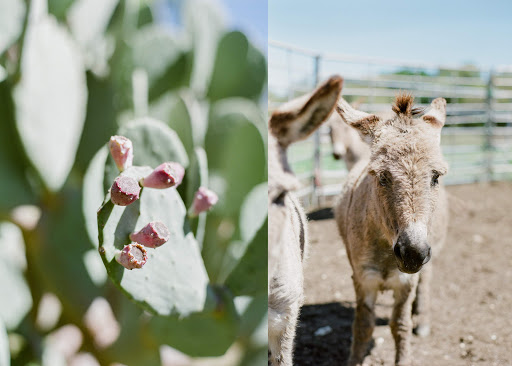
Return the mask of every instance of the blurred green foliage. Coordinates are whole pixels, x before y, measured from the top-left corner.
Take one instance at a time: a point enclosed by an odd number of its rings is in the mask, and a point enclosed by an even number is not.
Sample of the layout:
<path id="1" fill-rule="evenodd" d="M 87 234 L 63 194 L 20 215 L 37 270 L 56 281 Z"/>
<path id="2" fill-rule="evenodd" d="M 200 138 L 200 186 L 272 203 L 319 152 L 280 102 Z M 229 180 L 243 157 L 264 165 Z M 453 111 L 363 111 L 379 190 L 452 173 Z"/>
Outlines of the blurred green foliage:
<path id="1" fill-rule="evenodd" d="M 242 351 L 232 364 L 257 365 L 266 351 L 267 300 L 263 273 L 267 271 L 266 203 L 266 137 L 262 97 L 266 84 L 267 58 L 241 32 L 227 30 L 220 10 L 209 0 L 186 0 L 182 9 L 180 30 L 155 22 L 155 13 L 162 2 L 130 0 L 4 0 L 0 20 L 0 177 L 0 242 L 4 255 L 0 260 L 0 290 L 5 296 L 0 301 L 0 365 L 43 365 L 69 364 L 77 354 L 89 353 L 101 364 L 162 365 L 159 349 L 165 344 L 193 357 L 222 356 L 233 343 Z M 135 167 L 125 173 L 139 176 L 165 161 L 179 161 L 186 169 L 185 179 L 178 189 L 144 191 L 139 202 L 125 208 L 111 206 L 104 197 L 118 173 L 105 145 L 111 135 L 123 134 L 133 140 Z M 172 240 L 157 251 L 151 251 L 148 264 L 139 271 L 126 271 L 111 258 L 113 252 L 134 227 L 153 219 L 165 221 L 172 230 Z M 209 212 L 189 221 L 186 214 L 198 186 L 207 186 L 219 195 L 219 203 Z M 93 300 L 105 298 L 118 326 L 108 326 L 108 310 L 94 314 L 102 327 L 100 332 L 90 322 Z M 74 328 L 81 337 L 60 335 Z M 97 246 L 104 246 L 106 255 L 101 259 Z M 105 200 L 100 215 L 95 214 Z M 115 335 L 106 341 L 108 331 Z"/>

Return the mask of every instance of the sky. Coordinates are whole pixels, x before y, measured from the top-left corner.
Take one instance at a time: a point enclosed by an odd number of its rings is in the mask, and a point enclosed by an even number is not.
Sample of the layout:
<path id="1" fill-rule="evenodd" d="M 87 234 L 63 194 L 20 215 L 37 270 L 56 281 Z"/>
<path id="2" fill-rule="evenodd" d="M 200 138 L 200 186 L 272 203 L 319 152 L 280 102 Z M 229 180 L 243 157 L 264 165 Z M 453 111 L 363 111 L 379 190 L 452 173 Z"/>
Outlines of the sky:
<path id="1" fill-rule="evenodd" d="M 457 0 L 431 0 L 427 1 L 401 0 L 386 1 L 382 0 L 317 0 L 313 1 L 297 0 L 269 0 L 268 13 L 268 33 L 269 39 L 321 52 L 399 59 L 406 61 L 422 61 L 452 65 L 458 65 L 470 63 L 487 68 L 497 65 L 512 64 L 512 1 L 508 0 L 465 1 Z"/>
<path id="2" fill-rule="evenodd" d="M 253 43 L 265 53 L 267 53 L 267 42 L 268 38 L 267 33 L 268 28 L 267 23 L 268 16 L 266 0 L 201 0 L 217 4 L 221 9 L 226 25 L 229 30 L 239 30 L 246 34 Z M 186 0 L 157 0 L 157 7 L 158 11 L 157 16 L 162 22 L 181 27 L 181 21 L 180 16 L 181 8 Z"/>

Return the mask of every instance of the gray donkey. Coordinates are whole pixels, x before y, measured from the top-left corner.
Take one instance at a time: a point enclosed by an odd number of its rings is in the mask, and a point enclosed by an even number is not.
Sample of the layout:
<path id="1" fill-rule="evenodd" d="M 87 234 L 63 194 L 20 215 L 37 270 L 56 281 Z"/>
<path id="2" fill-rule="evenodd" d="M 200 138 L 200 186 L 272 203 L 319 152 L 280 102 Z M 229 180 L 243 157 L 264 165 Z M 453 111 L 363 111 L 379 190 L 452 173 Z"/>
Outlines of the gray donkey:
<path id="1" fill-rule="evenodd" d="M 370 158 L 360 161 L 352 168 L 335 208 L 335 216 L 339 231 L 346 247 L 349 260 L 353 270 L 353 280 L 356 296 L 356 305 L 351 352 L 348 365 L 353 366 L 362 364 L 370 343 L 375 323 L 374 307 L 378 292 L 387 289 L 393 290 L 395 302 L 390 322 L 391 331 L 396 345 L 395 365 L 411 365 L 410 340 L 413 323 L 412 312 L 416 323 L 415 332 L 423 337 L 430 333 L 429 298 L 429 284 L 431 276 L 432 264 L 424 266 L 442 246 L 446 236 L 448 213 L 448 207 L 444 189 L 438 179 L 447 172 L 447 165 L 442 156 L 440 145 L 440 134 L 446 118 L 446 101 L 441 98 L 435 99 L 426 114 L 421 115 L 420 110 L 413 108 L 413 96 L 402 94 L 396 98 L 393 108 L 394 116 L 388 120 L 356 110 L 340 97 L 336 110 L 346 123 L 357 129 L 360 134 L 370 145 Z"/>
<path id="2" fill-rule="evenodd" d="M 299 187 L 299 183 L 293 174 L 287 161 L 286 150 L 291 143 L 306 138 L 325 121 L 334 109 L 342 87 L 342 78 L 336 75 L 316 89 L 313 93 L 294 100 L 282 106 L 272 114 L 269 123 L 269 162 L 268 197 L 269 219 L 268 245 L 269 249 L 268 268 L 268 298 L 269 318 L 268 322 L 269 352 L 269 365 L 292 366 L 293 343 L 299 310 L 303 302 L 303 269 L 304 261 L 307 256 L 307 223 L 302 207 L 291 192 Z"/>

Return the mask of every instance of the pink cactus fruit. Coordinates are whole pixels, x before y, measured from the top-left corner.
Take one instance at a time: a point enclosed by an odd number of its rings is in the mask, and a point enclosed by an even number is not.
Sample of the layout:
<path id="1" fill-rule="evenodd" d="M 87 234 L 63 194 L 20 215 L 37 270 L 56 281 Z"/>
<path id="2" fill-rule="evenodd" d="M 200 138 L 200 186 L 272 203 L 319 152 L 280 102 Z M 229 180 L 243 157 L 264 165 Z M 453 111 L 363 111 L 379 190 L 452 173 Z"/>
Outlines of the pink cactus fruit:
<path id="1" fill-rule="evenodd" d="M 157 222 L 151 222 L 142 228 L 139 232 L 130 234 L 130 240 L 141 244 L 147 247 L 154 248 L 158 247 L 162 245 L 170 239 L 170 233 L 167 227 L 161 222 L 155 221 Z"/>
<path id="2" fill-rule="evenodd" d="M 112 136 L 109 142 L 109 146 L 110 152 L 118 168 L 121 172 L 132 166 L 133 160 L 133 145 L 131 141 L 127 138 L 123 136 Z"/>
<path id="3" fill-rule="evenodd" d="M 176 188 L 181 184 L 185 174 L 185 170 L 183 166 L 180 164 L 176 162 L 168 162 L 169 166 L 174 170 L 176 177 L 176 182 L 175 186 Z"/>
<path id="4" fill-rule="evenodd" d="M 115 179 L 110 190 L 111 196 L 111 201 L 116 205 L 122 206 L 126 206 L 136 201 L 139 197 L 140 189 L 141 189 L 137 181 L 130 177 L 124 176 L 120 176 Z"/>
<path id="5" fill-rule="evenodd" d="M 208 211 L 211 207 L 217 203 L 218 197 L 216 193 L 204 187 L 200 187 L 195 194 L 194 200 L 192 205 L 190 211 L 191 216 L 196 216 L 203 212 Z"/>
<path id="6" fill-rule="evenodd" d="M 118 263 L 124 267 L 130 270 L 137 268 L 142 268 L 147 260 L 147 253 L 145 248 L 141 245 L 137 243 L 132 243 L 125 246 L 122 250 L 117 253 L 115 257 Z"/>
<path id="7" fill-rule="evenodd" d="M 165 162 L 157 167 L 150 175 L 140 181 L 144 187 L 162 189 L 180 185 L 183 179 L 185 171 L 181 164 L 174 162 Z"/>

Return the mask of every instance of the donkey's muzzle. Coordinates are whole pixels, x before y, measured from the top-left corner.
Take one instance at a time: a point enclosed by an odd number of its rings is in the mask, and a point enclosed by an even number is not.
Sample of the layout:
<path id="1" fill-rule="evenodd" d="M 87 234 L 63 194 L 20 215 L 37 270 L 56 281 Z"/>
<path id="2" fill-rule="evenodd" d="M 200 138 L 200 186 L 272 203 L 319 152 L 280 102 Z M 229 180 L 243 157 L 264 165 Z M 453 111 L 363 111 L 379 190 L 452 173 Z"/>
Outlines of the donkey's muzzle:
<path id="1" fill-rule="evenodd" d="M 399 237 L 393 249 L 399 270 L 403 272 L 412 274 L 418 272 L 422 267 L 425 264 L 431 259 L 431 248 L 426 241 L 417 242 L 413 242 L 407 232 L 405 230 Z"/>

